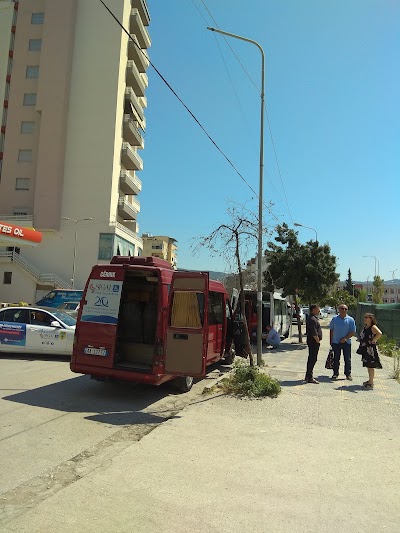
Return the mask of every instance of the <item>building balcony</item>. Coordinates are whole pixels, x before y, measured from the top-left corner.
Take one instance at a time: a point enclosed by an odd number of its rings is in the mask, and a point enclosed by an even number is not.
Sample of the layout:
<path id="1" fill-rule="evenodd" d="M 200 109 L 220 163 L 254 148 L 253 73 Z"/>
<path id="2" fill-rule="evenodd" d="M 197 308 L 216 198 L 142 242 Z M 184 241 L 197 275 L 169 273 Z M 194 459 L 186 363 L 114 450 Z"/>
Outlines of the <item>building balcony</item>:
<path id="1" fill-rule="evenodd" d="M 131 4 L 132 8 L 136 8 L 139 12 L 144 25 L 149 27 L 150 21 L 150 17 L 147 5 L 146 0 L 131 0 Z"/>
<path id="2" fill-rule="evenodd" d="M 139 102 L 139 101 L 131 87 L 127 87 L 125 90 L 125 100 L 129 102 L 130 106 L 131 106 L 132 112 L 136 116 L 137 120 L 141 122 L 143 124 L 145 120 L 143 111 L 142 107 Z"/>
<path id="3" fill-rule="evenodd" d="M 134 61 L 128 59 L 126 70 L 126 82 L 127 86 L 132 88 L 137 96 L 144 96 L 146 87 L 147 85 L 145 79 L 143 79 L 144 74 L 141 75 Z"/>
<path id="4" fill-rule="evenodd" d="M 122 219 L 127 220 L 136 220 L 137 215 L 140 211 L 140 205 L 138 201 L 130 202 L 124 196 L 123 198 L 119 198 L 118 203 L 118 214 Z"/>
<path id="5" fill-rule="evenodd" d="M 151 45 L 151 40 L 148 32 L 142 21 L 140 14 L 138 9 L 135 8 L 131 10 L 130 19 L 130 33 L 135 34 L 142 49 L 148 49 Z"/>
<path id="6" fill-rule="evenodd" d="M 135 151 L 128 142 L 122 142 L 121 158 L 121 162 L 124 168 L 128 170 L 139 170 L 137 171 L 143 170 L 143 162 L 139 155 Z"/>
<path id="7" fill-rule="evenodd" d="M 125 170 L 121 168 L 120 175 L 120 190 L 126 195 L 135 195 L 139 194 L 142 188 L 142 182 L 135 174 Z"/>
<path id="8" fill-rule="evenodd" d="M 131 146 L 135 146 L 144 149 L 144 140 L 141 133 L 129 115 L 124 115 L 123 122 L 123 136 L 124 140 L 130 144 Z"/>
<path id="9" fill-rule="evenodd" d="M 133 36 L 134 42 L 130 39 L 128 45 L 128 59 L 134 61 L 140 73 L 145 73 L 150 63 L 146 50 L 141 48 L 137 38 L 134 34 Z"/>

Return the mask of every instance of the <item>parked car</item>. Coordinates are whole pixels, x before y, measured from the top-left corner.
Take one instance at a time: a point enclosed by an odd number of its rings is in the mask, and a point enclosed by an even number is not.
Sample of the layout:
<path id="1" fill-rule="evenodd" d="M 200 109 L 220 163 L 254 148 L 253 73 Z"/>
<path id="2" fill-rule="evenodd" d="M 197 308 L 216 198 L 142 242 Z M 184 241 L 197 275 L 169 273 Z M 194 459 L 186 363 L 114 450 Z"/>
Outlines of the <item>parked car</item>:
<path id="1" fill-rule="evenodd" d="M 309 314 L 309 307 L 302 307 L 302 311 L 305 317 L 305 321 L 306 321 Z M 326 312 L 322 309 L 320 309 L 320 312 L 318 316 L 319 319 L 327 318 L 328 316 Z"/>
<path id="2" fill-rule="evenodd" d="M 306 315 L 303 309 L 305 308 L 299 308 L 299 317 L 300 323 L 301 325 L 305 324 L 306 320 Z M 292 322 L 293 324 L 297 324 L 297 317 L 295 313 L 295 309 L 293 309 Z"/>
<path id="3" fill-rule="evenodd" d="M 324 312 L 328 314 L 326 315 L 334 314 L 335 310 L 334 308 L 329 306 L 325 306 L 323 309 Z"/>
<path id="4" fill-rule="evenodd" d="M 30 353 L 62 355 L 71 355 L 72 351 L 75 329 L 76 319 L 61 311 L 44 308 L 30 306 L 16 307 L 8 307 L 0 310 L 0 352 L 15 353 Z"/>
<path id="5" fill-rule="evenodd" d="M 79 303 L 81 299 L 83 294 L 83 290 L 69 289 L 54 289 L 38 301 L 37 301 L 35 305 L 41 307 L 45 307 L 58 308 L 66 302 L 74 302 Z"/>
<path id="6" fill-rule="evenodd" d="M 80 303 L 72 302 L 65 302 L 57 309 L 64 312 L 76 318 L 80 307 Z"/>

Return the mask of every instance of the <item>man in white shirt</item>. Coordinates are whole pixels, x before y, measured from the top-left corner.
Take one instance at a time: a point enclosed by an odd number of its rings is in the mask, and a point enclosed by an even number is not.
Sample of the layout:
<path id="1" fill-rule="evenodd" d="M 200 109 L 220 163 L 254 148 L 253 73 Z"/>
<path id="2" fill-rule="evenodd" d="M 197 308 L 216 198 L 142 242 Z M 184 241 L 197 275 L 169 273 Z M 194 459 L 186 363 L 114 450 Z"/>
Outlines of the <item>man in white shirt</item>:
<path id="1" fill-rule="evenodd" d="M 266 326 L 267 333 L 266 342 L 267 346 L 271 346 L 273 348 L 271 349 L 277 348 L 280 344 L 281 340 L 280 336 L 276 330 L 270 325 Z"/>

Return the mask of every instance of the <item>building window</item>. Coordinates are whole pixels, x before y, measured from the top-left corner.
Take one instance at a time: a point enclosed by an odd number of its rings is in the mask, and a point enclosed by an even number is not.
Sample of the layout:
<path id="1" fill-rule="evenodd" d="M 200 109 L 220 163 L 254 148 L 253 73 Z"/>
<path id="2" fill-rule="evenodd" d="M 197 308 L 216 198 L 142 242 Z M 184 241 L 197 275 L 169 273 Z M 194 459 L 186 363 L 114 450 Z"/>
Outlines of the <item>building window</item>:
<path id="1" fill-rule="evenodd" d="M 26 78 L 35 79 L 37 79 L 39 76 L 39 67 L 38 65 L 34 65 L 32 66 L 27 66 L 26 71 Z"/>
<path id="2" fill-rule="evenodd" d="M 25 93 L 24 96 L 23 105 L 26 106 L 32 106 L 36 105 L 36 101 L 37 95 L 36 93 Z"/>
<path id="3" fill-rule="evenodd" d="M 44 12 L 38 12 L 36 13 L 32 13 L 31 20 L 31 24 L 43 24 L 44 22 Z"/>
<path id="4" fill-rule="evenodd" d="M 114 235 L 112 234 L 100 233 L 99 237 L 99 241 L 98 260 L 105 260 L 110 261 L 113 255 L 114 241 Z"/>
<path id="5" fill-rule="evenodd" d="M 162 250 L 163 248 L 163 246 L 161 245 L 152 245 L 152 249 L 157 249 Z"/>
<path id="6" fill-rule="evenodd" d="M 32 162 L 32 150 L 25 149 L 21 149 L 18 153 L 18 162 Z"/>
<path id="7" fill-rule="evenodd" d="M 41 51 L 42 41 L 42 39 L 30 39 L 29 42 L 29 51 Z"/>
<path id="8" fill-rule="evenodd" d="M 31 121 L 22 121 L 21 124 L 21 131 L 20 129 L 21 134 L 31 134 L 35 131 L 34 130 L 35 123 Z"/>
<path id="9" fill-rule="evenodd" d="M 15 189 L 18 190 L 29 190 L 30 188 L 30 178 L 16 178 L 16 184 Z"/>
<path id="10" fill-rule="evenodd" d="M 12 278 L 12 272 L 4 272 L 3 279 L 3 284 L 11 284 Z"/>

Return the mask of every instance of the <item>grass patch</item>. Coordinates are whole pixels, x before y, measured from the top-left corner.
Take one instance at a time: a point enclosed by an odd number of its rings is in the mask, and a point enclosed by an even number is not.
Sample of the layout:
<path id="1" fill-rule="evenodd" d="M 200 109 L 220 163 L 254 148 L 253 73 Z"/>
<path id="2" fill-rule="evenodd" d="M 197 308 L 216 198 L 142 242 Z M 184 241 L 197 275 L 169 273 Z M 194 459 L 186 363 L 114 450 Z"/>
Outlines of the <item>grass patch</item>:
<path id="1" fill-rule="evenodd" d="M 281 387 L 280 383 L 269 375 L 261 371 L 259 367 L 251 367 L 246 363 L 241 361 L 236 363 L 230 376 L 222 382 L 222 387 L 225 392 L 239 396 L 246 396 L 251 398 L 272 397 L 276 397 L 281 391 Z"/>

